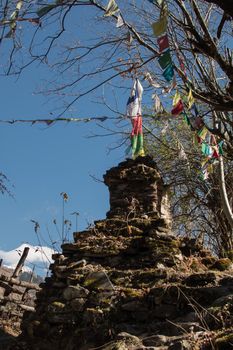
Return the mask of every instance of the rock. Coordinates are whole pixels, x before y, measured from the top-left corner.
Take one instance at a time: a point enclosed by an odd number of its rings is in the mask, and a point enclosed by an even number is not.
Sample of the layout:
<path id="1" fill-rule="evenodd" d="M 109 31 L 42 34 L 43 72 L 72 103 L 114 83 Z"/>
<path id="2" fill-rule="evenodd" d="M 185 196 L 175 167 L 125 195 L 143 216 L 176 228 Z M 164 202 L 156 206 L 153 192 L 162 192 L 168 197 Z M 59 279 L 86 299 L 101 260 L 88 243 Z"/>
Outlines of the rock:
<path id="1" fill-rule="evenodd" d="M 193 350 L 193 344 L 192 344 L 186 340 L 183 340 L 176 342 L 168 347 L 168 350 Z"/>
<path id="2" fill-rule="evenodd" d="M 84 282 L 84 285 L 90 289 L 110 290 L 114 290 L 114 287 L 109 278 L 106 272 L 102 271 L 98 271 L 100 272 L 93 272 L 88 275 Z"/>
<path id="3" fill-rule="evenodd" d="M 216 269 L 220 271 L 224 271 L 230 268 L 232 264 L 232 261 L 228 258 L 218 259 L 213 265 L 212 264 L 210 268 L 212 269 Z"/>
<path id="4" fill-rule="evenodd" d="M 143 341 L 143 345 L 148 346 L 157 346 L 155 347 L 159 346 L 164 345 L 166 344 L 168 340 L 167 336 L 163 335 L 153 335 L 151 336 L 147 337 L 149 338 L 144 338 Z"/>
<path id="5" fill-rule="evenodd" d="M 124 343 L 128 346 L 134 347 L 139 346 L 143 345 L 142 344 L 141 340 L 136 336 L 133 335 L 126 332 L 122 332 L 118 334 L 117 333 L 116 339 L 119 340 L 124 341 Z"/>
<path id="6" fill-rule="evenodd" d="M 212 307 L 221 307 L 227 304 L 231 304 L 233 307 L 233 294 L 232 294 L 225 296 L 221 297 L 214 301 L 214 304 L 213 302 Z"/>
<path id="7" fill-rule="evenodd" d="M 82 298 L 74 298 L 76 299 L 72 299 L 70 302 L 70 305 L 73 310 L 77 312 L 79 312 L 83 311 L 84 305 L 86 303 L 86 299 Z"/>
<path id="8" fill-rule="evenodd" d="M 224 349 L 230 344 L 233 323 L 232 312 L 232 304 L 233 278 L 230 273 L 215 272 L 207 270 L 216 263 L 210 252 L 203 248 L 200 240 L 184 237 L 176 237 L 171 231 L 167 188 L 162 179 L 153 160 L 149 157 L 140 157 L 134 160 L 127 160 L 106 173 L 105 182 L 110 188 L 110 209 L 107 220 L 99 220 L 85 230 L 74 234 L 74 241 L 62 245 L 62 254 L 54 255 L 55 262 L 51 267 L 51 277 L 46 278 L 38 294 L 35 314 L 28 312 L 24 315 L 23 327 L 27 324 L 31 325 L 31 339 L 24 350 L 88 350 L 92 349 L 115 350 L 194 350 L 193 346 L 200 345 L 200 349 L 207 350 L 204 344 L 208 337 Z M 19 312 L 18 307 L 5 299 L 0 306 L 0 316 L 6 316 L 8 311 L 15 315 Z M 28 335 L 23 334 L 22 339 L 28 343 Z M 226 267 L 228 259 L 220 262 Z M 210 329 L 203 331 L 203 325 Z M 225 328 L 221 334 L 223 324 Z M 8 291 L 13 291 L 9 286 Z M 208 319 L 209 314 L 214 314 Z"/>
<path id="9" fill-rule="evenodd" d="M 189 286 L 204 286 L 210 283 L 213 283 L 216 279 L 216 275 L 213 273 L 197 273 L 189 276 L 185 279 L 183 283 L 184 283 Z"/>
<path id="10" fill-rule="evenodd" d="M 85 288 L 81 286 L 68 286 L 63 292 L 63 296 L 67 301 L 78 298 L 86 298 L 89 293 L 89 291 Z"/>

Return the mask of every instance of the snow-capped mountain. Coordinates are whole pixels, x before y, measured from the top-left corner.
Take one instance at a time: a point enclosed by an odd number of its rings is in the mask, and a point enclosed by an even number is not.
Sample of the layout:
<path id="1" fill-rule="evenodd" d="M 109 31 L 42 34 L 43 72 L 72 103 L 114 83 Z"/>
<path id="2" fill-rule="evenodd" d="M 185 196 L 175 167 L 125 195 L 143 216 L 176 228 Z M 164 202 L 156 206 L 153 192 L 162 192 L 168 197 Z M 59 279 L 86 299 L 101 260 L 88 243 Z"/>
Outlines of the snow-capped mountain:
<path id="1" fill-rule="evenodd" d="M 30 247 L 29 252 L 23 270 L 26 271 L 31 271 L 35 265 L 35 270 L 37 274 L 44 275 L 47 271 L 49 266 L 52 261 L 51 257 L 54 252 L 54 250 L 48 247 L 33 246 L 29 244 L 24 243 L 17 248 L 10 251 L 6 251 L 0 250 L 0 259 L 3 259 L 3 265 L 9 268 L 15 268 L 22 254 L 25 247 Z"/>

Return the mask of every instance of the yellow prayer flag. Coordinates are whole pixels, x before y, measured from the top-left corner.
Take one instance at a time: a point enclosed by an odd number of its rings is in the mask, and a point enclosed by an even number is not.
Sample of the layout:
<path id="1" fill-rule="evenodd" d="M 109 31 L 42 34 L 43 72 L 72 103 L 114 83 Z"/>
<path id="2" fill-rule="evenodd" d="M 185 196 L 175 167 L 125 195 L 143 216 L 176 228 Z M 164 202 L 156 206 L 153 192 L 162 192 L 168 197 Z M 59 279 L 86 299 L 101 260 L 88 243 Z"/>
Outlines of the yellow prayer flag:
<path id="1" fill-rule="evenodd" d="M 158 21 L 153 23 L 152 26 L 153 32 L 156 37 L 157 37 L 164 33 L 165 31 L 166 33 L 167 27 L 167 16 L 162 16 L 164 17 L 161 17 Z"/>
<path id="2" fill-rule="evenodd" d="M 204 126 L 200 132 L 198 132 L 198 136 L 202 139 L 205 139 L 207 132 L 208 134 L 208 129 Z"/>
<path id="3" fill-rule="evenodd" d="M 178 91 L 177 90 L 173 98 L 173 106 L 176 106 L 181 99 L 181 97 Z"/>
<path id="4" fill-rule="evenodd" d="M 104 15 L 105 17 L 107 16 L 111 16 L 115 14 L 115 13 L 119 11 L 118 5 L 116 4 L 115 0 L 109 0 L 109 2 L 107 6 L 106 11 Z"/>
<path id="5" fill-rule="evenodd" d="M 192 92 L 192 91 L 190 88 L 188 95 L 187 102 L 188 100 L 188 109 L 191 109 L 192 105 L 193 105 L 195 100 L 194 99 Z"/>

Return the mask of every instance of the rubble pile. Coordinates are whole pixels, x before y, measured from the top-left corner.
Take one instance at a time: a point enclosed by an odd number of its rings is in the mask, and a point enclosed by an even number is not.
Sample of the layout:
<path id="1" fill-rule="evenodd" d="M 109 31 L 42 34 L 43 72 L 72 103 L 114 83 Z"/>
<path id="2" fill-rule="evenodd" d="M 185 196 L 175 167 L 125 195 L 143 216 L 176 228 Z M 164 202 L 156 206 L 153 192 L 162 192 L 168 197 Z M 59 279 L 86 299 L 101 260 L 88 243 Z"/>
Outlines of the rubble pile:
<path id="1" fill-rule="evenodd" d="M 96 221 L 94 225 L 85 231 L 74 233 L 74 242 L 62 244 L 62 253 L 53 255 L 54 263 L 50 266 L 51 274 L 41 286 L 41 290 L 37 294 L 36 313 L 26 312 L 22 326 L 23 330 L 22 340 L 18 349 L 50 350 L 54 349 L 81 350 L 101 349 L 106 350 L 153 350 L 230 349 L 233 343 L 232 327 L 233 293 L 233 279 L 230 260 L 213 257 L 197 240 L 177 237 L 171 232 L 171 220 L 167 190 L 151 157 L 145 157 L 125 161 L 107 172 L 103 179 L 110 189 L 110 209 L 105 220 Z"/>
<path id="2" fill-rule="evenodd" d="M 21 322 L 25 311 L 35 312 L 34 306 L 35 306 L 34 302 L 36 297 L 36 291 L 40 290 L 39 286 L 33 283 L 21 281 L 17 278 L 11 278 L 12 271 L 4 267 L 0 267 L 0 320 L 1 318 L 0 327 L 0 349 L 4 348 L 6 342 L 8 345 L 10 338 L 17 336 L 21 333 Z"/>

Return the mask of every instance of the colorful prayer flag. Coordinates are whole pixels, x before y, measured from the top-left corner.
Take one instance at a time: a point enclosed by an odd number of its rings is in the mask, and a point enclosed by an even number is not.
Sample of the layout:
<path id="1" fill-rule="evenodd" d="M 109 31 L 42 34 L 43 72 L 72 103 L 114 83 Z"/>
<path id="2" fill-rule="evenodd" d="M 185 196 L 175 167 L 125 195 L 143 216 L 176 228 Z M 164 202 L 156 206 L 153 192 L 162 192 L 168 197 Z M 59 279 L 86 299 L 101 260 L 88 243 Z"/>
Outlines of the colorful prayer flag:
<path id="1" fill-rule="evenodd" d="M 107 6 L 106 11 L 104 15 L 105 17 L 114 15 L 115 13 L 119 11 L 118 5 L 116 4 L 115 0 L 109 0 L 109 2 Z"/>
<path id="2" fill-rule="evenodd" d="M 164 17 L 161 17 L 158 21 L 153 23 L 152 26 L 153 31 L 155 36 L 157 37 L 161 35 L 166 32 L 167 28 L 167 16 L 162 16 Z"/>
<path id="3" fill-rule="evenodd" d="M 180 95 L 178 91 L 176 91 L 176 92 L 173 99 L 173 107 L 172 112 L 171 110 L 172 115 L 178 115 L 182 112 L 184 108 L 182 100 Z"/>
<path id="4" fill-rule="evenodd" d="M 167 49 L 168 47 L 169 49 L 169 43 L 167 34 L 166 34 L 161 37 L 157 39 L 157 40 L 159 47 L 159 51 L 161 52 Z"/>
<path id="5" fill-rule="evenodd" d="M 171 55 L 170 56 L 170 51 L 169 49 L 166 51 L 159 57 L 158 61 L 161 68 L 164 69 L 168 66 L 172 64 Z"/>
<path id="6" fill-rule="evenodd" d="M 172 65 L 169 65 L 164 71 L 162 75 L 163 75 L 165 79 L 169 82 L 173 79 L 174 74 L 174 70 Z"/>
<path id="7" fill-rule="evenodd" d="M 143 88 L 138 78 L 136 78 L 132 87 L 130 97 L 128 98 L 127 105 L 127 116 L 133 117 L 137 117 L 137 116 L 142 114 L 141 107 L 141 102 L 142 98 Z"/>
<path id="8" fill-rule="evenodd" d="M 132 152 L 132 156 L 134 159 L 139 156 L 145 156 L 145 154 L 143 146 L 143 140 L 142 121 L 142 116 L 137 116 L 136 118 L 132 118 L 132 124 L 133 128 L 131 134 L 131 140 Z"/>

